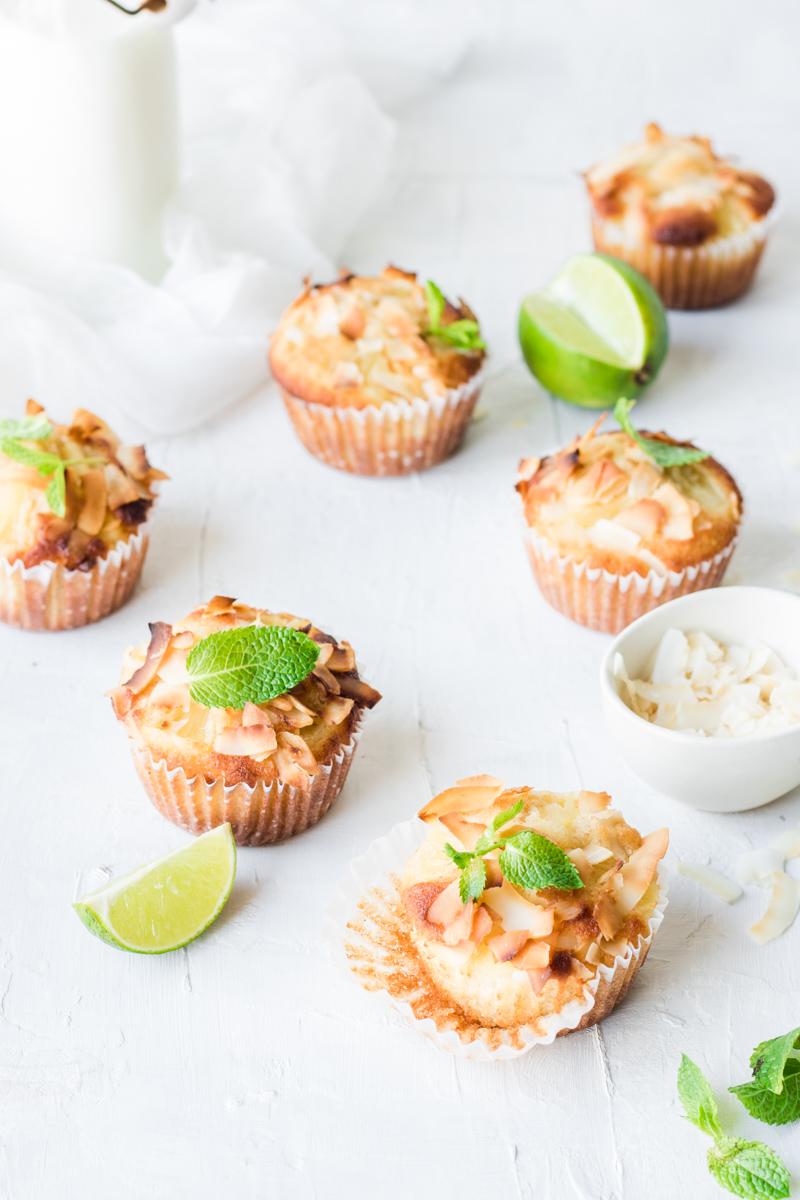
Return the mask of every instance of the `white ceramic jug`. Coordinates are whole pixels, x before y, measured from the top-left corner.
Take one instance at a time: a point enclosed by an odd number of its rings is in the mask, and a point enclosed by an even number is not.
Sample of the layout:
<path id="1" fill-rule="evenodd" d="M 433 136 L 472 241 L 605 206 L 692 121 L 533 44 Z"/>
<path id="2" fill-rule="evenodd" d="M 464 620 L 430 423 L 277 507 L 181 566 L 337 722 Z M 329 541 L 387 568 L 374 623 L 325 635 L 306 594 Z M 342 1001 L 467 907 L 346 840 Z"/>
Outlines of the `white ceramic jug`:
<path id="1" fill-rule="evenodd" d="M 174 191 L 178 176 L 178 111 L 173 24 L 192 7 L 192 0 L 167 0 L 160 11 L 128 15 L 108 0 L 0 0 L 0 159 L 4 184 L 0 188 L 0 251 L 52 255 L 65 254 L 126 264 L 152 280 L 158 278 L 166 264 L 162 248 L 161 223 L 164 206 Z M 143 0 L 119 0 L 126 7 L 136 7 Z"/>

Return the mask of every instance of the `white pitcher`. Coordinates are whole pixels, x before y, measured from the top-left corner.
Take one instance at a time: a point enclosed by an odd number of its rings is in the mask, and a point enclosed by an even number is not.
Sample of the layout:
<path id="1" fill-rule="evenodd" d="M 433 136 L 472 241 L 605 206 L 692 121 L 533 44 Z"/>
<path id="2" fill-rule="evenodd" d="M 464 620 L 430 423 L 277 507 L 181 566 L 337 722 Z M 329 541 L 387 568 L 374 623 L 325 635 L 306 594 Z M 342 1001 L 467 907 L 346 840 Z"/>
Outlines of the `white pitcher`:
<path id="1" fill-rule="evenodd" d="M 0 0 L 0 261 L 14 254 L 35 257 L 65 254 L 126 264 L 152 280 L 158 278 L 166 266 L 161 237 L 161 216 L 178 180 L 178 110 L 173 24 L 191 8 L 194 0 L 167 0 L 160 11 L 128 15 L 108 0 Z M 119 0 L 126 8 L 139 6 L 143 0 Z"/>

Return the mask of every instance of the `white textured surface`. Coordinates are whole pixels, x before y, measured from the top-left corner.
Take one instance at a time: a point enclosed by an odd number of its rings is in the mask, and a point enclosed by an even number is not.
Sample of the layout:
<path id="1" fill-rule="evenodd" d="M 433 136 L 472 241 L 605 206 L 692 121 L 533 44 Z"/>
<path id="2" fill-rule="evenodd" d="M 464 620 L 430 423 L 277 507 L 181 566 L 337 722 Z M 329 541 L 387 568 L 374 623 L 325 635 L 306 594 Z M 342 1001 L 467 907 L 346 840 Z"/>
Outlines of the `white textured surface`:
<path id="1" fill-rule="evenodd" d="M 728 311 L 674 316 L 672 355 L 639 416 L 709 445 L 735 472 L 747 496 L 747 524 L 729 578 L 786 585 L 798 565 L 800 430 L 797 413 L 796 286 L 800 241 L 795 206 L 800 177 L 793 132 L 800 122 L 795 50 L 800 20 L 791 8 L 723 2 L 533 4 L 507 0 L 489 17 L 456 76 L 403 113 L 395 173 L 346 256 L 354 267 L 378 267 L 387 258 L 421 269 L 468 297 L 484 320 L 495 353 L 484 408 L 460 456 L 424 477 L 374 482 L 335 474 L 303 455 L 271 389 L 196 434 L 151 445 L 154 461 L 169 470 L 143 587 L 127 609 L 93 629 L 48 637 L 0 631 L 3 835 L 0 844 L 0 1194 L 5 1200 L 242 1198 L 431 1200 L 465 1194 L 543 1200 L 707 1199 L 721 1194 L 705 1173 L 705 1139 L 678 1115 L 673 1081 L 682 1049 L 705 1067 L 718 1091 L 745 1078 L 751 1046 L 797 1024 L 800 926 L 772 945 L 756 948 L 743 932 L 763 903 L 755 891 L 728 908 L 680 876 L 648 964 L 625 1006 L 601 1027 L 509 1064 L 485 1065 L 449 1060 L 350 984 L 324 956 L 323 907 L 346 862 L 456 775 L 489 770 L 515 783 L 608 789 L 642 829 L 671 825 L 674 859 L 710 860 L 729 873 L 739 853 L 800 821 L 798 796 L 744 816 L 698 815 L 653 794 L 631 776 L 602 733 L 596 674 L 607 639 L 567 624 L 539 601 L 522 550 L 513 482 L 516 460 L 585 428 L 587 415 L 549 402 L 518 365 L 513 328 L 518 298 L 586 242 L 586 218 L 576 171 L 650 119 L 715 132 L 719 144 L 760 166 L 781 185 L 784 213 L 754 294 Z M 145 800 L 103 690 L 115 682 L 121 648 L 153 619 L 171 619 L 217 590 L 306 614 L 351 640 L 385 700 L 367 722 L 353 774 L 341 801 L 318 828 L 283 848 L 242 851 L 235 895 L 219 924 L 187 952 L 154 959 L 119 955 L 84 933 L 68 904 L 99 864 L 121 872 L 184 841 Z M 797 1130 L 763 1131 L 800 1177 Z M 731 1130 L 761 1135 L 732 1097 L 721 1099 Z"/>

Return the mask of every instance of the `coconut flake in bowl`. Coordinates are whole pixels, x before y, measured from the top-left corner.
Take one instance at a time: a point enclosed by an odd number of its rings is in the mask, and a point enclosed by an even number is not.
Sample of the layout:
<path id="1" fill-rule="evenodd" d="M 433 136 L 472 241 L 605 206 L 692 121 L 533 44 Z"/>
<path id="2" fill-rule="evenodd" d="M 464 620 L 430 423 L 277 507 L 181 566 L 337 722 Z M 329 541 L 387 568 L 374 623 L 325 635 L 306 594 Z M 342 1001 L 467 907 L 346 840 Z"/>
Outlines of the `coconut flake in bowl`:
<path id="1" fill-rule="evenodd" d="M 632 770 L 659 792 L 705 811 L 737 812 L 763 805 L 800 786 L 800 595 L 769 588 L 740 586 L 703 589 L 664 603 L 626 627 L 609 646 L 600 671 L 601 701 L 610 734 Z"/>
<path id="2" fill-rule="evenodd" d="M 657 646 L 650 669 L 643 678 L 629 678 L 622 654 L 615 655 L 614 672 L 620 683 L 620 694 L 633 712 L 647 720 L 668 729 L 713 737 L 738 737 L 784 730 L 800 724 L 800 679 L 769 647 L 759 642 L 743 644 L 723 642 L 702 631 L 684 631 L 670 627 L 663 634 Z"/>

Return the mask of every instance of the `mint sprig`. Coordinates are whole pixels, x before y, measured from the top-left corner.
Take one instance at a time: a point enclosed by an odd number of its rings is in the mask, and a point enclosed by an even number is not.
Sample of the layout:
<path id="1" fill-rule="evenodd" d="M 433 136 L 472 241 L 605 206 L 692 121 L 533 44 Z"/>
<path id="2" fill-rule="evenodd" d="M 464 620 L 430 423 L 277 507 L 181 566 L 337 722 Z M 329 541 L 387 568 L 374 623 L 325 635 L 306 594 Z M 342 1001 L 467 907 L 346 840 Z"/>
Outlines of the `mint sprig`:
<path id="1" fill-rule="evenodd" d="M 723 1188 L 745 1200 L 781 1200 L 790 1196 L 790 1177 L 788 1169 L 778 1155 L 763 1143 L 723 1137 L 709 1150 L 707 1159 L 709 1170 Z"/>
<path id="2" fill-rule="evenodd" d="M 777 1154 L 763 1143 L 730 1138 L 722 1133 L 716 1099 L 709 1083 L 695 1063 L 683 1054 L 678 1073 L 678 1094 L 688 1119 L 714 1140 L 707 1159 L 709 1171 L 725 1189 L 744 1200 L 784 1200 L 790 1196 L 790 1178 L 788 1170 Z"/>
<path id="3" fill-rule="evenodd" d="M 784 1035 L 759 1044 L 751 1056 L 750 1063 L 754 1078 L 746 1083 L 728 1088 L 741 1102 L 750 1114 L 762 1122 L 773 1125 L 789 1123 L 800 1119 L 800 1027 Z"/>
<path id="4" fill-rule="evenodd" d="M 27 444 L 47 440 L 53 433 L 53 427 L 42 414 L 20 420 L 8 419 L 0 420 L 0 452 L 11 459 L 36 470 L 42 476 L 51 478 L 45 494 L 48 505 L 54 514 L 63 519 L 66 512 L 66 472 L 68 468 L 80 466 L 87 467 L 100 465 L 103 460 L 85 458 L 73 460 L 62 459 L 58 454 Z"/>
<path id="5" fill-rule="evenodd" d="M 242 709 L 248 703 L 260 704 L 285 693 L 307 678 L 316 664 L 320 646 L 305 633 L 286 626 L 246 626 L 213 633 L 195 645 L 186 659 L 191 699 L 206 707 Z"/>
<path id="6" fill-rule="evenodd" d="M 613 415 L 624 432 L 630 436 L 659 467 L 665 468 L 686 465 L 699 462 L 709 457 L 708 452 L 695 448 L 682 446 L 643 436 L 632 425 L 629 414 L 636 405 L 636 401 L 621 396 L 615 404 Z"/>
<path id="7" fill-rule="evenodd" d="M 497 815 L 479 838 L 473 851 L 458 851 L 449 843 L 444 844 L 444 851 L 459 869 L 459 893 L 463 904 L 480 898 L 486 886 L 486 871 L 484 856 L 495 850 L 500 850 L 499 863 L 502 874 L 511 884 L 527 890 L 538 890 L 549 887 L 567 890 L 583 888 L 583 882 L 575 866 L 561 848 L 542 835 L 527 830 L 506 836 L 497 836 L 499 830 L 510 823 L 524 807 L 524 801 L 520 800 Z"/>
<path id="8" fill-rule="evenodd" d="M 719 1119 L 717 1101 L 708 1081 L 695 1063 L 683 1053 L 679 1067 L 677 1083 L 679 1096 L 687 1118 L 705 1133 L 715 1139 L 723 1137 Z"/>
<path id="9" fill-rule="evenodd" d="M 424 284 L 424 289 L 428 313 L 428 323 L 423 333 L 424 337 L 438 340 L 464 351 L 483 350 L 487 347 L 481 335 L 478 323 L 470 318 L 462 318 L 446 324 L 442 324 L 442 317 L 446 308 L 447 300 L 440 288 L 431 279 Z"/>

